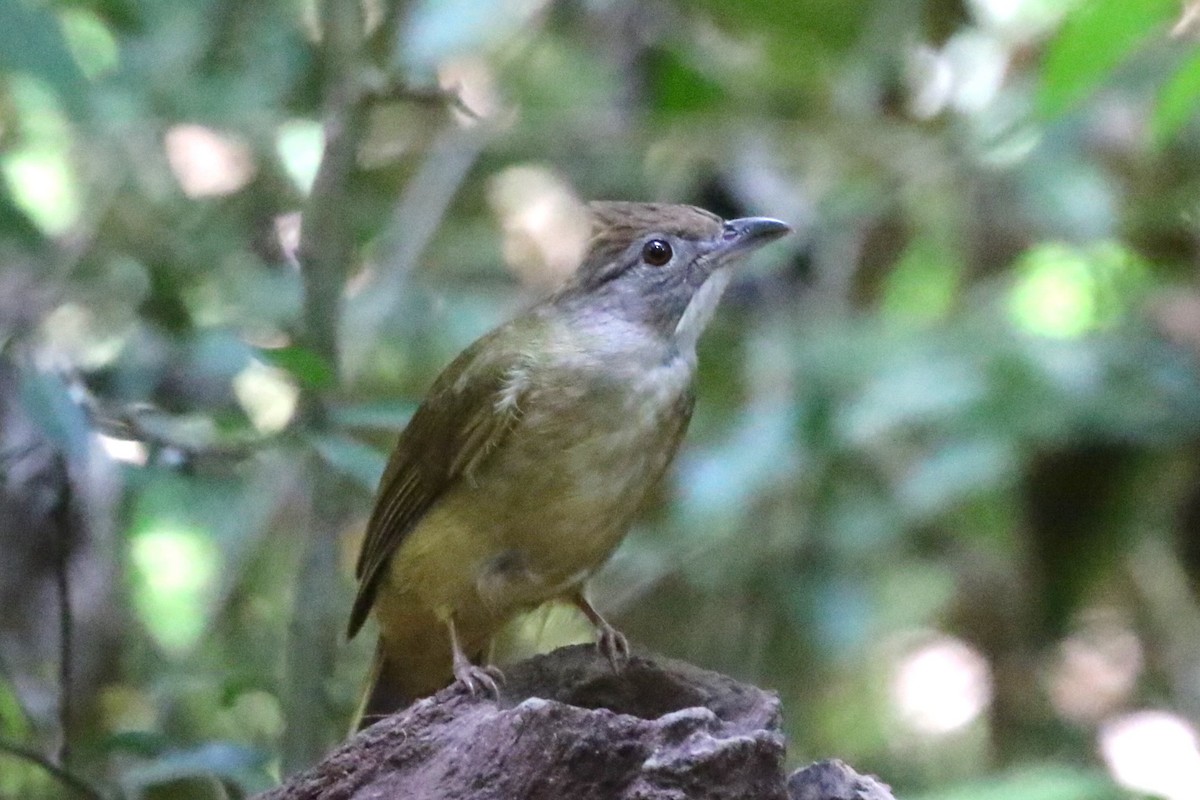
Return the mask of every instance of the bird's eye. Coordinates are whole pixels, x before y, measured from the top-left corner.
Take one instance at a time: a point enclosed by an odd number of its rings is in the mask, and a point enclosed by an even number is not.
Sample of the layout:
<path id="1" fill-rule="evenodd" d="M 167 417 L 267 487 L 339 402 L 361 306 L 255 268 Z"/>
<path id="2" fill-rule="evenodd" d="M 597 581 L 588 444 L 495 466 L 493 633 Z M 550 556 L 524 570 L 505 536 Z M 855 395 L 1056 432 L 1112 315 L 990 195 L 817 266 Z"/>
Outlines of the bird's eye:
<path id="1" fill-rule="evenodd" d="M 673 254 L 672 249 L 669 243 L 661 239 L 652 239 L 645 244 L 642 251 L 642 257 L 644 262 L 652 266 L 663 266 L 671 260 Z"/>

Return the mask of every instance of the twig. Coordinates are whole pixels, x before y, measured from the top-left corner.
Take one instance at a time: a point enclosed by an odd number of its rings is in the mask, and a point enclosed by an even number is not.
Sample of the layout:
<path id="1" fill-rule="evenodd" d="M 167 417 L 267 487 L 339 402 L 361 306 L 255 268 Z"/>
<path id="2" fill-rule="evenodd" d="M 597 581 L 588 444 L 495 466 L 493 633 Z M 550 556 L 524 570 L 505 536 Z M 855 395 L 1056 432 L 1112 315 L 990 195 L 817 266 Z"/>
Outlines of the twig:
<path id="1" fill-rule="evenodd" d="M 55 569 L 57 597 L 59 609 L 59 737 L 57 763 L 66 769 L 70 763 L 70 735 L 72 712 L 72 665 L 73 653 L 72 642 L 73 624 L 70 594 L 69 561 L 70 530 L 72 519 L 72 491 L 69 472 L 64 457 L 56 450 L 52 462 L 52 478 L 56 479 L 59 489 L 50 519 L 54 531 L 56 554 Z"/>
<path id="2" fill-rule="evenodd" d="M 207 457 L 235 460 L 245 458 L 267 446 L 274 444 L 289 433 L 290 428 L 268 434 L 247 435 L 220 442 L 190 440 L 168 430 L 165 425 L 148 424 L 148 417 L 166 414 L 148 403 L 133 404 L 117 409 L 107 407 L 78 381 L 64 377 L 71 387 L 71 393 L 86 415 L 91 425 L 97 432 L 114 438 L 137 440 L 153 448 L 174 450 L 188 458 Z"/>
<path id="3" fill-rule="evenodd" d="M 396 76 L 375 72 L 369 74 L 364 82 L 367 100 L 387 102 L 408 102 L 423 105 L 454 108 L 474 120 L 481 120 L 480 115 L 466 104 L 462 96 L 460 86 L 447 87 L 437 86 L 414 86 Z"/>
<path id="4" fill-rule="evenodd" d="M 191 441 L 162 429 L 158 429 L 146 424 L 144 417 L 149 414 L 159 413 L 152 406 L 140 405 L 116 411 L 85 405 L 84 409 L 97 432 L 119 439 L 133 439 L 160 450 L 173 450 L 189 458 L 205 457 L 232 460 L 243 459 L 279 441 L 289 432 L 289 428 L 263 435 L 248 435 L 232 438 L 228 441 Z"/>
<path id="5" fill-rule="evenodd" d="M 91 800 L 106 800 L 105 795 L 93 787 L 84 779 L 66 768 L 55 763 L 38 753 L 14 743 L 0 740 L 0 754 L 6 754 L 33 764 L 37 766 L 60 782 L 78 794 Z"/>

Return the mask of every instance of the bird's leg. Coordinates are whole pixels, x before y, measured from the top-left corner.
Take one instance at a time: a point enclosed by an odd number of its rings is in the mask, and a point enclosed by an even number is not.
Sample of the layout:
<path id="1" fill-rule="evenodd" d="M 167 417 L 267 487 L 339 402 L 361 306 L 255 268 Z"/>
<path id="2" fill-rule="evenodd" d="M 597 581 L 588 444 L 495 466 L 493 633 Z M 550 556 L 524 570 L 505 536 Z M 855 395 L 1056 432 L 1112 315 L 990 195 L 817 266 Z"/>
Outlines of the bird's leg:
<path id="1" fill-rule="evenodd" d="M 452 651 L 453 673 L 457 681 L 465 685 L 473 697 L 480 692 L 494 700 L 499 699 L 499 686 L 504 680 L 503 673 L 493 665 L 481 666 L 473 664 L 465 653 L 459 641 L 454 622 L 453 616 L 448 616 L 445 621 L 448 629 Z"/>
<path id="2" fill-rule="evenodd" d="M 569 599 L 587 618 L 596 629 L 597 637 L 597 649 L 607 658 L 615 672 L 620 672 L 630 657 L 630 649 L 628 641 L 625 636 L 608 623 L 604 618 L 591 604 L 585 596 L 581 588 L 572 594 Z"/>

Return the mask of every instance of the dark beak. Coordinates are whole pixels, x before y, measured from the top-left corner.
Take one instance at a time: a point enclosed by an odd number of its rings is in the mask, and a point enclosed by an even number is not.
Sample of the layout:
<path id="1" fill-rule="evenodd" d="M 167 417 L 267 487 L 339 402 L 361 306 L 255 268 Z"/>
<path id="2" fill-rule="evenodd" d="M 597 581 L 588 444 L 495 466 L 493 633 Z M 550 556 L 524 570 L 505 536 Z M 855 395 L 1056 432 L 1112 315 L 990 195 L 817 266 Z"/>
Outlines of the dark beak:
<path id="1" fill-rule="evenodd" d="M 725 254 L 744 253 L 753 250 L 778 239 L 792 232 L 792 228 L 787 224 L 779 220 L 766 217 L 749 217 L 730 220 L 725 223 L 719 247 Z"/>

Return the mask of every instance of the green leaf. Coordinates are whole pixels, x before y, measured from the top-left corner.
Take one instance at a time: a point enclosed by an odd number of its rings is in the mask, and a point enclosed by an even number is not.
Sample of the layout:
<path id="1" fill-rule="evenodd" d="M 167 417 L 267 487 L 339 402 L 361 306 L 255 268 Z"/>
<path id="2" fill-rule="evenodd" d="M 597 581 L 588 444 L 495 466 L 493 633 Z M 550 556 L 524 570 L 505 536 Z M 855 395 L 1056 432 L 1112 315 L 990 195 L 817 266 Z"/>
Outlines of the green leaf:
<path id="1" fill-rule="evenodd" d="M 323 358 L 309 349 L 297 346 L 288 346 L 280 348 L 257 350 L 258 354 L 264 361 L 289 373 L 304 387 L 319 390 L 334 385 L 336 377 L 332 368 Z"/>
<path id="2" fill-rule="evenodd" d="M 656 104 L 658 111 L 664 114 L 674 114 L 716 110 L 725 98 L 723 88 L 675 51 L 668 49 L 651 51 L 649 69 L 657 98 Z"/>
<path id="3" fill-rule="evenodd" d="M 1166 144 L 1183 126 L 1195 111 L 1200 100 L 1200 52 L 1187 60 L 1165 85 L 1159 95 L 1150 123 L 1151 132 L 1155 144 L 1160 147 Z"/>
<path id="4" fill-rule="evenodd" d="M 1060 33 L 1051 45 L 1043 67 L 1037 105 L 1043 115 L 1052 116 L 1064 113 L 1098 86 L 1155 28 L 1164 27 L 1178 12 L 1178 0 L 1089 0 L 1069 15 Z"/>
<path id="5" fill-rule="evenodd" d="M 356 440 L 340 435 L 312 436 L 312 444 L 317 453 L 334 469 L 357 483 L 368 491 L 373 493 L 378 487 L 379 481 L 386 465 L 386 458 L 375 449 Z"/>

